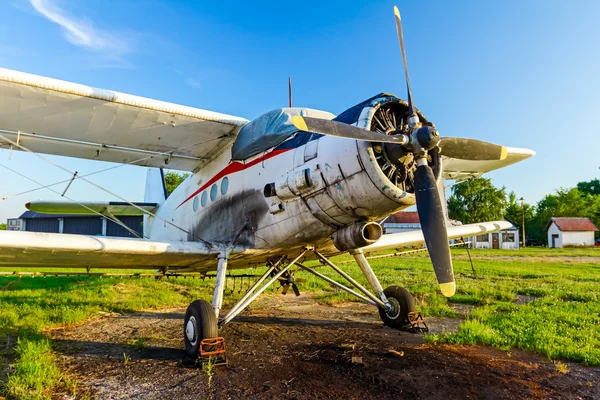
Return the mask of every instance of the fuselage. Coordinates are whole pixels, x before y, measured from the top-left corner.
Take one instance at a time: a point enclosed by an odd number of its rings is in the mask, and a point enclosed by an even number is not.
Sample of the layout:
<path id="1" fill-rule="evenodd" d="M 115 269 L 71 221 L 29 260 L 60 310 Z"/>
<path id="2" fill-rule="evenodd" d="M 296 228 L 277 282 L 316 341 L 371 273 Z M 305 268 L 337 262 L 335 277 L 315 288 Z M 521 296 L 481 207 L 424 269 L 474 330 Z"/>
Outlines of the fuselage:
<path id="1" fill-rule="evenodd" d="M 284 254 L 297 247 L 308 245 L 322 245 L 329 242 L 333 233 L 351 224 L 378 220 L 392 213 L 415 204 L 414 192 L 410 184 L 410 176 L 401 178 L 391 170 L 387 170 L 380 147 L 367 141 L 353 140 L 301 131 L 291 133 L 286 139 L 273 146 L 264 146 L 268 139 L 258 133 L 258 128 L 268 131 L 270 126 L 277 125 L 269 134 L 279 135 L 279 128 L 286 130 L 286 124 L 278 125 L 286 115 L 301 112 L 317 113 L 324 118 L 333 118 L 333 114 L 307 109 L 284 109 L 265 114 L 275 119 L 263 121 L 258 118 L 239 134 L 237 142 L 225 148 L 206 165 L 186 179 L 158 208 L 157 215 L 188 231 L 188 234 L 157 219 L 146 220 L 145 235 L 154 240 L 206 241 L 224 247 L 239 247 L 258 250 L 263 254 Z M 334 119 L 369 130 L 387 113 L 394 112 L 399 122 L 406 113 L 406 103 L 392 95 L 380 94 L 353 107 Z M 240 159 L 241 150 L 249 149 L 250 156 Z"/>
<path id="2" fill-rule="evenodd" d="M 376 220 L 414 204 L 414 196 L 400 189 L 389 181 L 378 166 L 370 143 L 311 134 L 299 133 L 296 137 L 267 152 L 243 161 L 231 161 L 231 147 L 227 148 L 206 167 L 187 178 L 159 208 L 157 214 L 194 234 L 186 234 L 156 219 L 150 221 L 149 238 L 157 240 L 206 240 L 214 243 L 243 246 L 256 249 L 272 249 L 292 247 L 303 244 L 313 244 L 328 240 L 332 233 L 344 226 L 360 221 Z M 304 184 L 308 178 L 311 186 Z"/>

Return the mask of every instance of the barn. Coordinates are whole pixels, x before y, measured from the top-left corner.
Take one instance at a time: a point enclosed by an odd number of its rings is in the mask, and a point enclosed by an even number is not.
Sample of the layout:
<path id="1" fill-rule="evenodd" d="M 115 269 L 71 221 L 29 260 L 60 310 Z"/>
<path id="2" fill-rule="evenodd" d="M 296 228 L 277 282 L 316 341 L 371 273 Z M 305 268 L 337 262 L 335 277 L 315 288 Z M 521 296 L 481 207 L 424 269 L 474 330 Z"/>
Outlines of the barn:
<path id="1" fill-rule="evenodd" d="M 576 218 L 554 217 L 549 220 L 546 226 L 549 247 L 559 248 L 568 247 L 579 247 L 594 246 L 594 234 L 598 229 L 589 218 Z"/>
<path id="2" fill-rule="evenodd" d="M 95 215 L 57 214 L 42 214 L 31 211 L 27 211 L 18 218 L 22 221 L 20 230 L 35 232 L 78 234 L 98 236 L 127 237 L 135 237 L 132 233 L 128 231 L 123 227 L 106 218 Z M 120 216 L 119 220 L 141 236 L 143 216 Z"/>

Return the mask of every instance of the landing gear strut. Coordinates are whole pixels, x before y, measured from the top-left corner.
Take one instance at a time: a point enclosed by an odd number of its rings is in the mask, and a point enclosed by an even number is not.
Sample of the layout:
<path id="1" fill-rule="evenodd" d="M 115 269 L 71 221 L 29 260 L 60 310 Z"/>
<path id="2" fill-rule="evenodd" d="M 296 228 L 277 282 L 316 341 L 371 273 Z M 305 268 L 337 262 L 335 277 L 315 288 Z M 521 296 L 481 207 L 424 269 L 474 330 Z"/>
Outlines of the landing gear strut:
<path id="1" fill-rule="evenodd" d="M 218 320 L 219 312 L 222 306 L 223 295 L 229 254 L 229 250 L 219 253 L 216 283 L 213 297 L 212 304 L 204 300 L 197 300 L 191 303 L 187 308 L 184 322 L 184 340 L 186 352 L 191 358 L 197 358 L 200 352 L 203 340 L 218 337 Z"/>

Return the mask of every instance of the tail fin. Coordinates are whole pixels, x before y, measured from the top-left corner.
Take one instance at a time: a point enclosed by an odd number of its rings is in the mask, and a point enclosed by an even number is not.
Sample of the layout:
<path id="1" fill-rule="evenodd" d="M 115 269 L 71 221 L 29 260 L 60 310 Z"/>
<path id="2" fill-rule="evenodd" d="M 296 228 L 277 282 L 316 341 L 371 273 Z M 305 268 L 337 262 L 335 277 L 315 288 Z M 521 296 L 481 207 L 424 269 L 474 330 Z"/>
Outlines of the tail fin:
<path id="1" fill-rule="evenodd" d="M 146 180 L 145 190 L 144 197 L 144 202 L 156 203 L 160 205 L 165 201 L 168 195 L 164 178 L 164 173 L 162 168 L 148 168 Z"/>
<path id="2" fill-rule="evenodd" d="M 165 201 L 168 196 L 163 170 L 162 168 L 148 168 L 144 196 L 144 202 L 156 203 L 159 207 Z M 143 217 L 143 232 L 145 238 L 150 238 L 151 234 L 152 219 L 154 218 L 146 214 Z"/>

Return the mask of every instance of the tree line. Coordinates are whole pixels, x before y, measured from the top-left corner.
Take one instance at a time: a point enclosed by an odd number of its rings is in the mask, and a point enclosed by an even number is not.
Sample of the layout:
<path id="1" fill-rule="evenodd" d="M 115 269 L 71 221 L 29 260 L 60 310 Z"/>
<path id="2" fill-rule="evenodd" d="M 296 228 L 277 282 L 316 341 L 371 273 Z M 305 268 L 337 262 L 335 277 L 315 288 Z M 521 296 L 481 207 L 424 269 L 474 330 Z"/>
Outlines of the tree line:
<path id="1" fill-rule="evenodd" d="M 551 217 L 589 217 L 595 225 L 600 227 L 600 180 L 596 179 L 578 183 L 576 187 L 567 189 L 563 188 L 559 189 L 554 193 L 548 194 L 535 204 L 521 203 L 513 191 L 507 194 L 506 187 L 496 188 L 488 178 L 474 178 L 457 184 L 451 188 L 452 193 L 448 201 L 448 208 L 449 218 L 460 221 L 464 224 L 503 219 L 507 219 L 522 231 L 522 213 L 524 212 L 526 237 L 546 242 L 547 238 L 545 228 Z"/>

